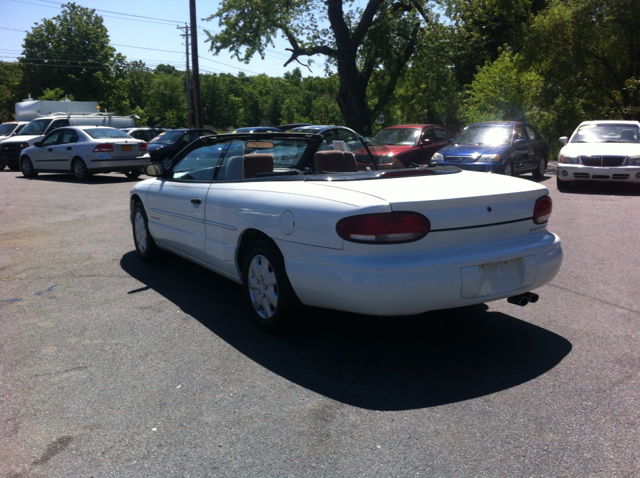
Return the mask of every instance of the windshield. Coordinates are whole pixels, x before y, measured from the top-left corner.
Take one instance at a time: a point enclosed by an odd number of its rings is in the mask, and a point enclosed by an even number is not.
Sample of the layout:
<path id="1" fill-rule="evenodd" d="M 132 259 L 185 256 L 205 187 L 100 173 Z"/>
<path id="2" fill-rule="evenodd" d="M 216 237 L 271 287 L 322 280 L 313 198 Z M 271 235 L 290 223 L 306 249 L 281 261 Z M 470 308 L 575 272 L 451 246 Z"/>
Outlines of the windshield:
<path id="1" fill-rule="evenodd" d="M 53 119 L 45 119 L 41 120 L 33 120 L 21 130 L 21 135 L 42 135 L 52 120 Z"/>
<path id="2" fill-rule="evenodd" d="M 385 129 L 376 134 L 374 138 L 383 144 L 388 145 L 401 145 L 412 146 L 418 143 L 421 130 L 417 128 L 388 128 L 390 129 Z"/>
<path id="3" fill-rule="evenodd" d="M 16 127 L 16 123 L 3 123 L 5 124 L 0 124 L 0 136 L 5 136 L 11 134 L 11 133 L 14 129 Z"/>
<path id="4" fill-rule="evenodd" d="M 463 130 L 454 141 L 455 144 L 492 145 L 490 146 L 507 145 L 511 144 L 512 136 L 512 125 L 495 125 L 483 124 L 481 125 L 472 125 Z"/>
<path id="5" fill-rule="evenodd" d="M 117 129 L 107 128 L 96 128 L 94 129 L 85 129 L 84 131 L 94 139 L 133 139 L 128 134 L 124 132 Z"/>
<path id="6" fill-rule="evenodd" d="M 174 144 L 181 139 L 184 134 L 184 131 L 170 131 L 168 132 L 164 132 L 152 139 L 149 143 L 172 144 Z"/>
<path id="7" fill-rule="evenodd" d="M 623 143 L 638 143 L 640 139 L 640 132 L 638 126 L 630 124 L 600 123 L 598 124 L 587 124 L 580 126 L 572 138 L 570 143 L 600 143 L 604 142 Z"/>

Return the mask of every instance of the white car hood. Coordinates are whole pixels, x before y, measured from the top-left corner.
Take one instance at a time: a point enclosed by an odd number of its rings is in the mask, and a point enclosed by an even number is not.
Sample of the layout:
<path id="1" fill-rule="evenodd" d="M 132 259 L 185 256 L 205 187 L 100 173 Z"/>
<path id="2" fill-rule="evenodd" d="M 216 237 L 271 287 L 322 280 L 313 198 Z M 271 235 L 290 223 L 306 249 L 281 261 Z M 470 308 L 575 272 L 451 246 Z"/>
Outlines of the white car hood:
<path id="1" fill-rule="evenodd" d="M 583 155 L 588 156 L 598 156 L 602 155 L 613 156 L 631 156 L 640 155 L 640 143 L 615 143 L 570 143 L 566 145 L 561 149 L 560 154 L 568 156 L 579 156 Z"/>

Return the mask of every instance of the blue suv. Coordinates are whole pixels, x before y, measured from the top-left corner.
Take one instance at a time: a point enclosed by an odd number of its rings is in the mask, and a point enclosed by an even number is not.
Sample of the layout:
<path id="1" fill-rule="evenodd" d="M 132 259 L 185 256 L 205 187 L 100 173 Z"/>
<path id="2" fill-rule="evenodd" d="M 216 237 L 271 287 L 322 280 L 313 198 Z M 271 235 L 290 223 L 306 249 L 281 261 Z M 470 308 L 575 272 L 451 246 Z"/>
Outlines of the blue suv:
<path id="1" fill-rule="evenodd" d="M 469 125 L 454 139 L 452 143 L 436 152 L 432 158 L 432 163 L 444 165 L 453 165 L 466 170 L 497 173 L 511 176 L 531 172 L 536 180 L 544 177 L 548 160 L 549 150 L 548 141 L 531 125 L 525 122 L 509 121 L 501 122 L 488 122 Z"/>

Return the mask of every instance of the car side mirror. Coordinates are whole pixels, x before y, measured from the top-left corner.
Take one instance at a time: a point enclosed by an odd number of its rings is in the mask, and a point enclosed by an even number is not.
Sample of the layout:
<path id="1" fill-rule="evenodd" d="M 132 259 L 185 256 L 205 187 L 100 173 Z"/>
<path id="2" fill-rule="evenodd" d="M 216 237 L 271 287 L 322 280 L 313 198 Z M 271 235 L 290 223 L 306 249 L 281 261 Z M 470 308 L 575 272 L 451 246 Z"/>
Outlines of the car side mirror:
<path id="1" fill-rule="evenodd" d="M 164 167 L 162 163 L 149 163 L 144 167 L 145 174 L 151 177 L 160 177 L 164 172 Z"/>
<path id="2" fill-rule="evenodd" d="M 424 139 L 422 142 L 422 146 L 427 146 L 432 144 L 432 140 L 430 139 Z"/>
<path id="3" fill-rule="evenodd" d="M 521 139 L 516 139 L 515 143 L 516 145 L 520 145 L 526 143 L 527 140 L 523 138 L 519 138 Z"/>
<path id="4" fill-rule="evenodd" d="M 36 147 L 40 147 L 42 146 L 42 142 L 38 141 L 34 143 L 35 148 Z"/>
<path id="5" fill-rule="evenodd" d="M 560 137 L 559 140 L 561 144 L 566 145 L 568 142 L 568 137 L 566 136 L 562 136 L 564 137 Z"/>

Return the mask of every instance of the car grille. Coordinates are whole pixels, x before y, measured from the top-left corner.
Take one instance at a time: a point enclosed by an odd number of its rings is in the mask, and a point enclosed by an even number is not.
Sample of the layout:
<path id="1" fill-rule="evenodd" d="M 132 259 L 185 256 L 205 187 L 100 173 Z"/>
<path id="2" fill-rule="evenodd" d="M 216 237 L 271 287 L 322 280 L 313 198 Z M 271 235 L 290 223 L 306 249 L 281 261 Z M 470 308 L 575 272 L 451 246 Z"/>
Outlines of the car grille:
<path id="1" fill-rule="evenodd" d="M 448 156 L 444 158 L 446 162 L 451 163 L 470 163 L 478 161 L 477 160 L 477 156 L 476 158 L 468 156 Z"/>
<path id="2" fill-rule="evenodd" d="M 626 157 L 622 156 L 603 156 L 600 155 L 596 156 L 580 156 L 579 158 L 582 164 L 589 166 L 603 167 L 614 166 L 620 166 L 625 161 Z"/>
<path id="3" fill-rule="evenodd" d="M 4 144 L 0 145 L 0 153 L 5 154 L 14 155 L 19 153 L 20 151 L 19 146 L 18 148 L 18 143 L 6 143 L 8 144 Z"/>

